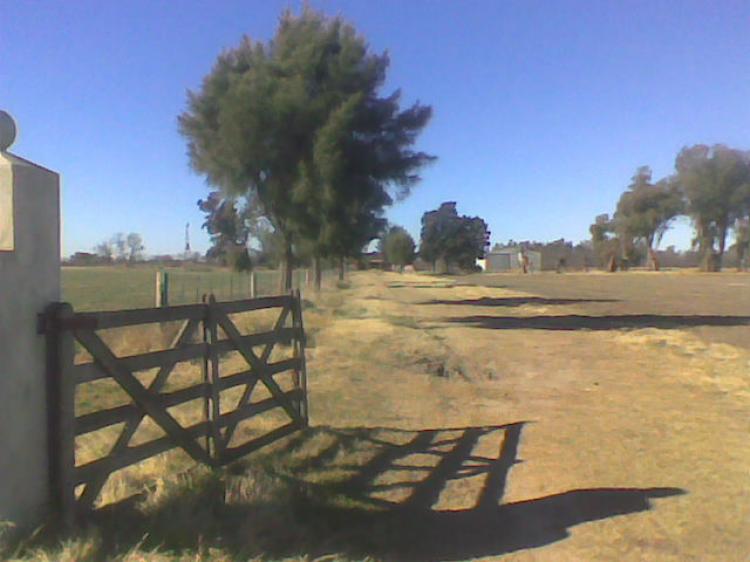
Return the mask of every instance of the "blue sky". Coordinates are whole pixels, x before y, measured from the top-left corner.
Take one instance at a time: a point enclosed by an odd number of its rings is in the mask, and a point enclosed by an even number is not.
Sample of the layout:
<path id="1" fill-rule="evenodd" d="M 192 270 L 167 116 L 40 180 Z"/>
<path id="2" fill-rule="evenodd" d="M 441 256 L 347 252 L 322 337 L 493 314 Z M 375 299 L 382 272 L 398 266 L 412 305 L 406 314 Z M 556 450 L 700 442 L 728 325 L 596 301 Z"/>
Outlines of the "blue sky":
<path id="1" fill-rule="evenodd" d="M 418 235 L 421 214 L 447 200 L 456 200 L 461 213 L 482 216 L 490 225 L 494 241 L 513 239 L 585 239 L 594 215 L 611 211 L 637 165 L 650 164 L 657 178 L 672 172 L 675 154 L 686 144 L 722 142 L 740 148 L 750 149 L 750 3 L 745 0 L 701 1 L 407 1 L 387 0 L 350 2 L 319 0 L 310 3 L 330 15 L 341 14 L 358 28 L 375 51 L 389 50 L 392 62 L 386 91 L 401 87 L 406 103 L 417 99 L 434 107 L 434 118 L 418 145 L 439 157 L 410 198 L 391 209 L 388 217 Z M 185 108 L 186 90 L 196 88 L 223 48 L 235 46 L 243 34 L 265 41 L 271 37 L 284 7 L 300 8 L 299 1 L 128 1 L 5 2 L 0 17 L 0 107 L 15 116 L 21 132 L 12 151 L 59 171 L 63 175 L 64 253 L 88 249 L 117 231 L 142 233 L 148 253 L 178 253 L 183 248 L 184 224 L 190 222 L 194 249 L 205 250 L 208 244 L 195 203 L 209 191 L 202 178 L 190 171 L 175 117 Z M 682 225 L 666 236 L 664 244 L 688 245 L 690 229 Z"/>

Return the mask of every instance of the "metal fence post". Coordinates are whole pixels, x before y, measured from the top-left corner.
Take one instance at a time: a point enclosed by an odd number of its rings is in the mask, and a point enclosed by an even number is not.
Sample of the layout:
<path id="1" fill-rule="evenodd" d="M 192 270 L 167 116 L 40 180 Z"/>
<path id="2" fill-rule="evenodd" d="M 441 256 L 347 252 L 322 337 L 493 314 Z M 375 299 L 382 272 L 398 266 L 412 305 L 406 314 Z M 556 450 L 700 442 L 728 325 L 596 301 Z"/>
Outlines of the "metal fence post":
<path id="1" fill-rule="evenodd" d="M 155 307 L 164 307 L 169 306 L 169 273 L 162 271 L 156 271 L 155 292 Z"/>

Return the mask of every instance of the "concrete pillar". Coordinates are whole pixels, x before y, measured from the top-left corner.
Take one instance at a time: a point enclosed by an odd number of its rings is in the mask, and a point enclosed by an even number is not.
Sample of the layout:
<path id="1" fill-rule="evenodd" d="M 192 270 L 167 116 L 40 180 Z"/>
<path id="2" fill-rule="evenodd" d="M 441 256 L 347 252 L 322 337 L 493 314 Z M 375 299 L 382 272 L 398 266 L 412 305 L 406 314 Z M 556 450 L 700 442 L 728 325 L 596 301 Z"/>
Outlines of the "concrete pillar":
<path id="1" fill-rule="evenodd" d="M 37 315 L 51 303 L 60 300 L 60 229 L 59 176 L 50 170 L 7 152 L 15 137 L 15 127 L 8 113 L 0 111 L 0 521 L 10 521 L 22 527 L 36 524 L 46 512 L 49 504 L 49 490 L 45 364 L 45 338 L 37 333 Z"/>

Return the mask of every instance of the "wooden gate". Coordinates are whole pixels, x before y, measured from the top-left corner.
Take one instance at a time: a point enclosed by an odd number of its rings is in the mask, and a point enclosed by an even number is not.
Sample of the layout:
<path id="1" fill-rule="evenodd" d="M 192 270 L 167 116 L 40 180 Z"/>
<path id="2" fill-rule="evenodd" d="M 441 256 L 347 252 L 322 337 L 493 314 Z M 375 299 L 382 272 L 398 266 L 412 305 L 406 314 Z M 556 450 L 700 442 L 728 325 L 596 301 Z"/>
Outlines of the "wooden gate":
<path id="1" fill-rule="evenodd" d="M 169 450 L 179 448 L 196 461 L 213 467 L 227 464 L 308 424 L 305 359 L 305 340 L 299 291 L 289 295 L 219 303 L 211 296 L 201 304 L 159 308 L 87 313 L 76 313 L 68 303 L 55 304 L 41 316 L 42 331 L 46 334 L 48 349 L 49 426 L 53 499 L 66 524 L 72 524 L 77 513 L 91 509 L 110 475 L 114 472 Z M 153 325 L 162 330 L 166 323 L 180 324 L 168 348 L 132 355 L 117 355 L 100 331 L 133 326 Z M 125 392 L 128 402 L 110 407 L 94 407 L 82 415 L 76 411 L 76 391 L 81 385 L 106 380 Z M 236 444 L 236 430 L 242 421 L 279 407 L 288 422 Z M 99 458 L 80 463 L 76 453 L 76 438 L 105 428 L 112 436 L 108 452 Z M 278 309 L 272 329 L 243 335 L 232 315 L 265 309 Z M 166 385 L 176 366 L 188 361 L 199 370 L 201 382 L 173 390 Z M 183 424 L 168 409 L 196 400 L 202 401 L 202 417 L 197 423 Z M 156 425 L 163 435 L 144 442 L 130 443 L 145 419 Z M 229 374 L 223 373 L 221 357 L 233 353 L 240 359 L 243 369 Z M 273 362 L 273 352 L 283 345 L 290 356 Z M 285 391 L 276 380 L 280 373 L 292 374 Z M 222 393 L 234 388 L 235 399 L 228 409 Z M 265 388 L 266 399 L 251 401 L 258 388 Z M 149 382 L 137 372 L 155 373 Z M 77 356 L 88 355 L 84 361 L 76 361 L 76 344 L 80 347 Z"/>

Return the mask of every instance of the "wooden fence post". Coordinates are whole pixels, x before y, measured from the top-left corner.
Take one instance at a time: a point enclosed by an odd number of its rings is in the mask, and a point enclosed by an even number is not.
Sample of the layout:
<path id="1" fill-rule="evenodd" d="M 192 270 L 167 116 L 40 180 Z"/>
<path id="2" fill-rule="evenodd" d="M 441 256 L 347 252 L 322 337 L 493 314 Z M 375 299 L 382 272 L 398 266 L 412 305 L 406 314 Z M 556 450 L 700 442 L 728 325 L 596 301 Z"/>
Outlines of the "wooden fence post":
<path id="1" fill-rule="evenodd" d="M 162 295 L 163 297 L 162 288 L 162 271 L 158 270 L 155 277 L 155 307 L 162 307 Z"/>
<path id="2" fill-rule="evenodd" d="M 64 528 L 69 531 L 74 527 L 76 516 L 75 481 L 75 391 L 76 383 L 73 372 L 75 347 L 73 333 L 63 327 L 65 320 L 71 319 L 74 314 L 72 306 L 67 303 L 56 303 L 48 306 L 46 332 L 47 358 L 48 436 L 51 500 Z"/>
<path id="3" fill-rule="evenodd" d="M 254 270 L 250 274 L 250 297 L 252 298 L 256 298 L 257 296 L 257 274 Z"/>

